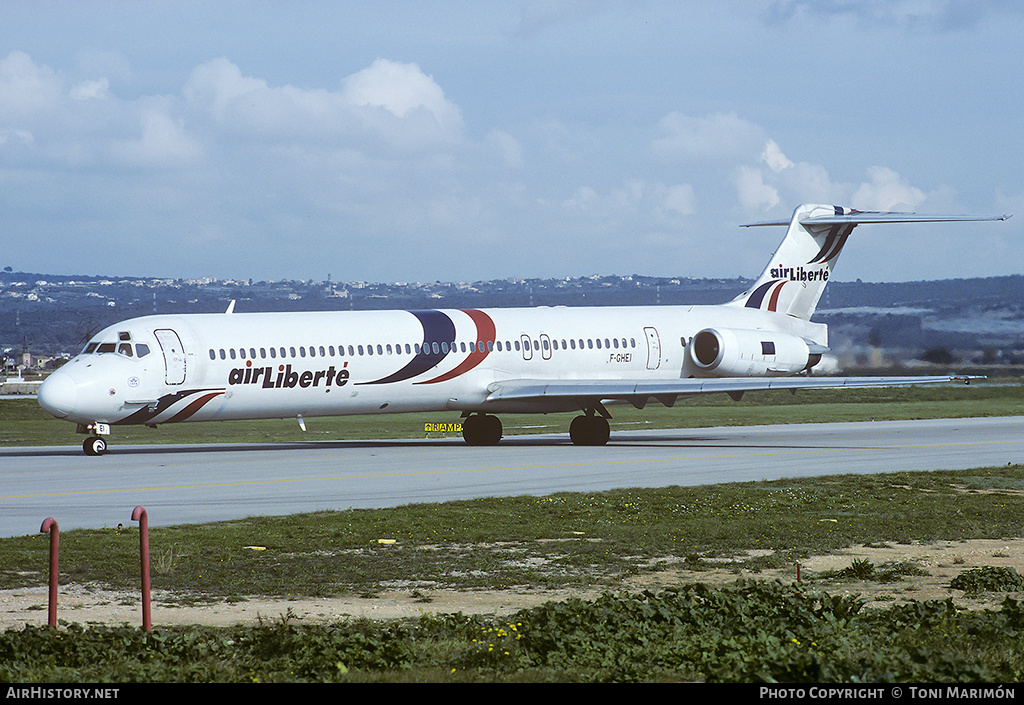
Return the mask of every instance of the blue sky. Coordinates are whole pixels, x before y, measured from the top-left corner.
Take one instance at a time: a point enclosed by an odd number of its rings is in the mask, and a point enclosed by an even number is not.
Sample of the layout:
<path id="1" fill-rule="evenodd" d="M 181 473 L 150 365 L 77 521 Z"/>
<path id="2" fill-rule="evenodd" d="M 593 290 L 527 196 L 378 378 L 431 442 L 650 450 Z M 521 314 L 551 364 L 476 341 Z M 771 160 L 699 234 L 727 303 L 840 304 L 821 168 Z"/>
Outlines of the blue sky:
<path id="1" fill-rule="evenodd" d="M 840 280 L 892 281 L 1020 274 L 1024 268 L 1024 5 L 1014 0 L 811 0 L 426 2 L 96 1 L 3 0 L 0 17 L 0 264 L 22 271 L 64 274 L 400 282 L 629 274 L 732 277 L 757 275 L 783 235 L 782 229 L 742 229 L 739 223 L 787 217 L 800 202 L 832 203 L 861 209 L 1019 215 L 1001 223 L 859 227 L 834 273 Z"/>

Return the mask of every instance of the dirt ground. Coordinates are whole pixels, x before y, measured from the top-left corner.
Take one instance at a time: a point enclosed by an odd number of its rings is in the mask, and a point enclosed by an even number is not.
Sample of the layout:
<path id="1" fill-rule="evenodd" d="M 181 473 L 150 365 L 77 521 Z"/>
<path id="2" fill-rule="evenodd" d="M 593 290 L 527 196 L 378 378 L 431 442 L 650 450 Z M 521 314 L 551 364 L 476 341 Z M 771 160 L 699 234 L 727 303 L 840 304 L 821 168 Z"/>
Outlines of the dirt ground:
<path id="1" fill-rule="evenodd" d="M 885 606 L 901 601 L 953 598 L 957 605 L 966 608 L 998 607 L 1005 594 L 989 594 L 973 599 L 949 587 L 950 580 L 965 569 L 988 566 L 1008 566 L 1024 575 L 1024 539 L 1010 541 L 984 540 L 876 547 L 858 547 L 831 555 L 813 557 L 800 564 L 800 578 L 812 589 L 837 594 L 859 594 L 870 604 Z M 286 619 L 294 623 L 329 622 L 358 617 L 386 619 L 461 612 L 467 614 L 506 614 L 569 596 L 594 597 L 599 591 L 422 591 L 386 592 L 370 598 L 357 596 L 315 599 L 268 599 L 255 597 L 246 600 L 199 605 L 184 605 L 174 595 L 152 594 L 151 611 L 153 627 L 198 624 L 216 626 L 277 622 Z M 101 591 L 70 584 L 59 589 L 57 619 L 73 623 L 110 625 L 143 623 L 140 593 Z M 666 570 L 642 574 L 621 586 L 625 589 L 653 589 L 691 582 L 728 583 L 742 577 L 789 582 L 797 581 L 797 565 L 786 571 L 751 573 L 725 565 L 713 571 Z M 48 623 L 48 591 L 46 587 L 0 591 L 0 630 Z M 824 580 L 820 577 L 828 571 L 845 569 L 856 559 L 869 560 L 878 568 L 891 563 L 911 562 L 928 574 L 919 576 L 906 576 L 895 582 Z"/>

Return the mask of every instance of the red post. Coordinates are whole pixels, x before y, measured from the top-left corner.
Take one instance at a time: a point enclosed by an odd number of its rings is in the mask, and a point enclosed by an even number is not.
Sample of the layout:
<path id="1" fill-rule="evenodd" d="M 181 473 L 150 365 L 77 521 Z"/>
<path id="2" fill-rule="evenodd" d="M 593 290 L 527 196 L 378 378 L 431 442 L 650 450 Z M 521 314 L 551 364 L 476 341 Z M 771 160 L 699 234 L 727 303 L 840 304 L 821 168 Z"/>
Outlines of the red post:
<path id="1" fill-rule="evenodd" d="M 59 528 L 56 520 L 49 517 L 42 523 L 40 531 L 43 533 L 50 532 L 49 581 L 48 624 L 53 627 L 57 626 L 58 569 L 59 559 Z"/>
<path id="2" fill-rule="evenodd" d="M 143 506 L 136 506 L 132 514 L 132 520 L 140 522 L 140 550 L 143 617 L 143 629 L 150 632 L 152 628 L 151 619 L 150 596 L 150 568 L 147 512 Z"/>

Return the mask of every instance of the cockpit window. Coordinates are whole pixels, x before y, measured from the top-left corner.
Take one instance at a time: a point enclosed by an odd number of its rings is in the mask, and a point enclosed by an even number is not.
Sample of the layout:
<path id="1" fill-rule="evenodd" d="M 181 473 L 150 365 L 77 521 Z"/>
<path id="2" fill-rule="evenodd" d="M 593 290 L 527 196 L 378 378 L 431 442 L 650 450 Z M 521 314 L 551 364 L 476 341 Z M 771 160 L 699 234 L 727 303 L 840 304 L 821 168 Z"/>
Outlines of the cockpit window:
<path id="1" fill-rule="evenodd" d="M 81 354 L 102 353 L 117 353 L 129 357 L 136 357 L 141 358 L 150 354 L 151 350 L 149 345 L 142 343 L 133 344 L 129 342 L 104 342 L 92 341 L 86 345 Z M 130 334 L 124 333 L 119 333 L 119 337 L 122 341 Z"/>

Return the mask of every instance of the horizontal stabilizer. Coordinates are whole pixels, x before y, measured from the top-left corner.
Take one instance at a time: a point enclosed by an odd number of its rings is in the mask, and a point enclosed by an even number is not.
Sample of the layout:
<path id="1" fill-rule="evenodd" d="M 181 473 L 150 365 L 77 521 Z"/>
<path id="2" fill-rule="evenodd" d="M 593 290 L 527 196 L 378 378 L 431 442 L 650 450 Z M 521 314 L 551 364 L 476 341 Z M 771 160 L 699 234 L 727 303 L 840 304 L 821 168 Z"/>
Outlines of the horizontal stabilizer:
<path id="1" fill-rule="evenodd" d="M 803 225 L 817 225 L 887 223 L 955 222 L 960 221 L 1000 221 L 1009 219 L 1011 215 L 935 215 L 900 212 L 877 212 L 849 210 L 845 212 L 826 215 L 816 215 L 809 213 L 798 218 L 798 222 Z M 768 221 L 742 224 L 741 227 L 778 226 L 787 226 L 791 224 L 791 219 L 781 221 Z"/>
<path id="2" fill-rule="evenodd" d="M 974 215 L 935 215 L 900 212 L 862 211 L 834 205 L 804 204 L 796 208 L 789 221 L 771 221 L 746 224 L 742 227 L 767 226 L 789 226 L 786 235 L 766 267 L 750 288 L 731 301 L 729 305 L 778 313 L 809 321 L 815 309 L 849 236 L 858 225 L 872 223 L 925 223 L 1006 220 L 1010 216 Z"/>

